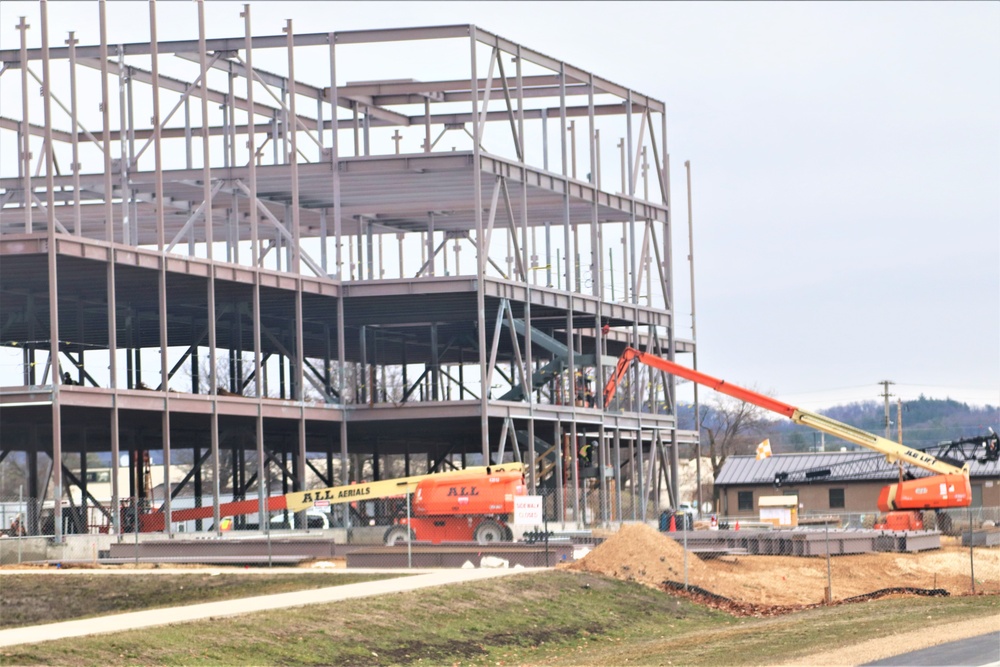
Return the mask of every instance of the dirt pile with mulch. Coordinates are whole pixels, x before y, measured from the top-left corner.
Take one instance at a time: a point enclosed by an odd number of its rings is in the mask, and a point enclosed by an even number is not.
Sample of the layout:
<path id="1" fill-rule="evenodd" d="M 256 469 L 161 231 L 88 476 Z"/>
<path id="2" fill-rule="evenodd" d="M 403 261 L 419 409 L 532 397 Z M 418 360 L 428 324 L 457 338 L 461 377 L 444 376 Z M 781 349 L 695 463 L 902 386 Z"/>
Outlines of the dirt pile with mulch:
<path id="1" fill-rule="evenodd" d="M 662 588 L 666 582 L 697 587 L 705 602 L 713 595 L 724 599 L 718 605 L 753 608 L 758 616 L 764 608 L 781 607 L 795 608 L 824 603 L 828 582 L 832 588 L 832 599 L 837 602 L 886 590 L 899 594 L 912 594 L 912 589 L 937 590 L 954 595 L 966 594 L 972 591 L 969 549 L 959 547 L 949 547 L 921 553 L 878 553 L 832 557 L 828 579 L 826 557 L 762 556 L 734 556 L 704 561 L 692 554 L 687 555 L 687 579 L 685 583 L 684 547 L 666 535 L 645 524 L 628 524 L 583 558 L 566 566 L 570 570 L 592 572 Z M 977 593 L 1000 594 L 1000 549 L 977 548 L 974 552 L 975 589 Z"/>

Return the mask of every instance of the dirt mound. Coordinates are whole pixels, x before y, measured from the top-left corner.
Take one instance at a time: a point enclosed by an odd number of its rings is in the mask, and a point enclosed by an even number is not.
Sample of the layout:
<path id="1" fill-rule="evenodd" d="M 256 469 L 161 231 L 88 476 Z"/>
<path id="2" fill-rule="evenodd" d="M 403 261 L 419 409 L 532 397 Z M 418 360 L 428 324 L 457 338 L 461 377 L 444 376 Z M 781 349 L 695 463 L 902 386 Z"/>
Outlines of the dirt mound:
<path id="1" fill-rule="evenodd" d="M 819 557 L 765 556 L 734 556 L 719 560 L 703 561 L 690 552 L 687 557 L 687 584 L 739 604 L 778 606 L 813 605 L 825 601 L 827 585 L 831 585 L 833 600 L 839 601 L 891 588 L 942 589 L 955 596 L 971 592 L 971 572 L 969 550 L 945 546 L 940 550 L 918 553 L 876 553 L 833 557 L 828 575 L 826 558 Z M 661 588 L 666 581 L 684 583 L 684 548 L 666 535 L 645 524 L 628 524 L 580 560 L 568 565 L 568 569 L 595 573 Z M 1000 594 L 1000 550 L 976 548 L 975 553 L 976 593 Z"/>
<path id="2" fill-rule="evenodd" d="M 568 569 L 602 574 L 620 579 L 636 581 L 655 586 L 666 580 L 684 581 L 684 566 L 685 552 L 683 547 L 667 536 L 644 524 L 626 524 L 616 533 L 589 553 L 582 559 L 569 565 Z M 707 566 L 692 553 L 687 556 L 688 577 L 707 575 Z"/>

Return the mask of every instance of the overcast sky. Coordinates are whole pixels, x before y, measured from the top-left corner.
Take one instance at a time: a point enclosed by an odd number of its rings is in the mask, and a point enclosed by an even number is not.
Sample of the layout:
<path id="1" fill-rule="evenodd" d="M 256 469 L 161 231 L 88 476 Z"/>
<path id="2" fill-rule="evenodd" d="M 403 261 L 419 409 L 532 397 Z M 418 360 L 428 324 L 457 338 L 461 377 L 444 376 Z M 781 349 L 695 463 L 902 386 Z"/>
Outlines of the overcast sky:
<path id="1" fill-rule="evenodd" d="M 675 289 L 680 337 L 691 337 L 684 161 L 692 162 L 699 368 L 711 374 L 757 388 L 809 409 L 879 397 L 881 379 L 894 381 L 893 393 L 906 400 L 922 394 L 1000 405 L 1000 3 L 889 3 L 355 2 L 251 3 L 256 34 L 280 34 L 285 19 L 293 19 L 297 32 L 469 23 L 667 102 L 674 202 Z M 67 30 L 76 30 L 82 44 L 98 43 L 96 4 L 50 2 L 52 44 L 61 46 Z M 111 42 L 139 41 L 149 36 L 145 3 L 114 3 L 109 8 Z M 198 31 L 191 2 L 160 3 L 160 39 L 195 39 Z M 240 2 L 208 2 L 209 37 L 243 36 Z M 37 18 L 38 3 L 0 3 L 0 48 L 18 47 L 17 17 Z"/>

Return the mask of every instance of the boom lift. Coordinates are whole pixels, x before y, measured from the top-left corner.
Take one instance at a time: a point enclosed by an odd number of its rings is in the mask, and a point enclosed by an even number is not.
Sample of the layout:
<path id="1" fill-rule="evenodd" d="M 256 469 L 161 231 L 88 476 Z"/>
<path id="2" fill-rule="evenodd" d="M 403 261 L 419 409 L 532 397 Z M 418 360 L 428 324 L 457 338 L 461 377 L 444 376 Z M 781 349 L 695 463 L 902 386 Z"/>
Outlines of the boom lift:
<path id="1" fill-rule="evenodd" d="M 526 495 L 523 466 L 520 462 L 500 465 L 473 467 L 452 471 L 365 483 L 293 492 L 267 498 L 264 506 L 267 512 L 283 511 L 300 512 L 314 507 L 325 508 L 331 505 L 413 494 L 412 516 L 389 528 L 385 536 L 386 544 L 394 544 L 407 538 L 417 541 L 476 541 L 482 543 L 512 539 L 512 533 L 505 520 L 513 511 L 514 497 Z M 219 516 L 224 517 L 258 513 L 259 500 L 251 499 L 219 504 Z M 139 516 L 140 532 L 163 531 L 167 517 L 162 508 Z M 170 519 L 173 523 L 213 517 L 214 507 L 206 506 L 172 511 Z"/>
<path id="2" fill-rule="evenodd" d="M 888 513 L 883 526 L 894 530 L 923 529 L 919 510 L 966 507 L 971 504 L 971 489 L 968 463 L 934 456 L 864 431 L 821 415 L 798 408 L 759 393 L 734 385 L 660 357 L 629 347 L 620 356 L 616 369 L 609 379 L 604 390 L 604 405 L 608 407 L 615 394 L 619 383 L 635 361 L 711 388 L 719 392 L 790 418 L 794 422 L 876 451 L 885 456 L 886 462 L 899 464 L 900 482 L 883 487 L 878 500 L 878 510 Z M 931 476 L 903 480 L 903 464 L 909 464 L 931 472 Z"/>

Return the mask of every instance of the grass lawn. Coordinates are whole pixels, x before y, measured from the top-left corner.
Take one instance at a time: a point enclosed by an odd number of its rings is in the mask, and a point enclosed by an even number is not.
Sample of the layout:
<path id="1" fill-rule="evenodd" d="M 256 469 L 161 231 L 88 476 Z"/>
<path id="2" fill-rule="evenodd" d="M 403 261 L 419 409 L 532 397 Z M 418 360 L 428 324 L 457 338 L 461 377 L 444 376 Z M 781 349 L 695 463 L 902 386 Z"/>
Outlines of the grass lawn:
<path id="1" fill-rule="evenodd" d="M 27 573 L 0 576 L 0 629 L 57 622 L 118 613 L 320 588 L 388 578 L 398 575 L 302 572 L 274 574 L 258 573 L 215 573 L 206 570 L 173 575 L 74 574 L 66 576 Z"/>
<path id="2" fill-rule="evenodd" d="M 516 665 L 529 664 L 580 665 L 662 664 L 685 665 L 750 665 L 772 663 L 871 638 L 952 621 L 1000 614 L 1000 598 L 987 596 L 946 598 L 901 598 L 815 609 L 785 616 L 765 618 L 737 618 L 637 584 L 563 571 L 549 571 L 357 600 L 118 633 L 6 648 L 0 654 L 0 664 L 91 665 Z"/>

